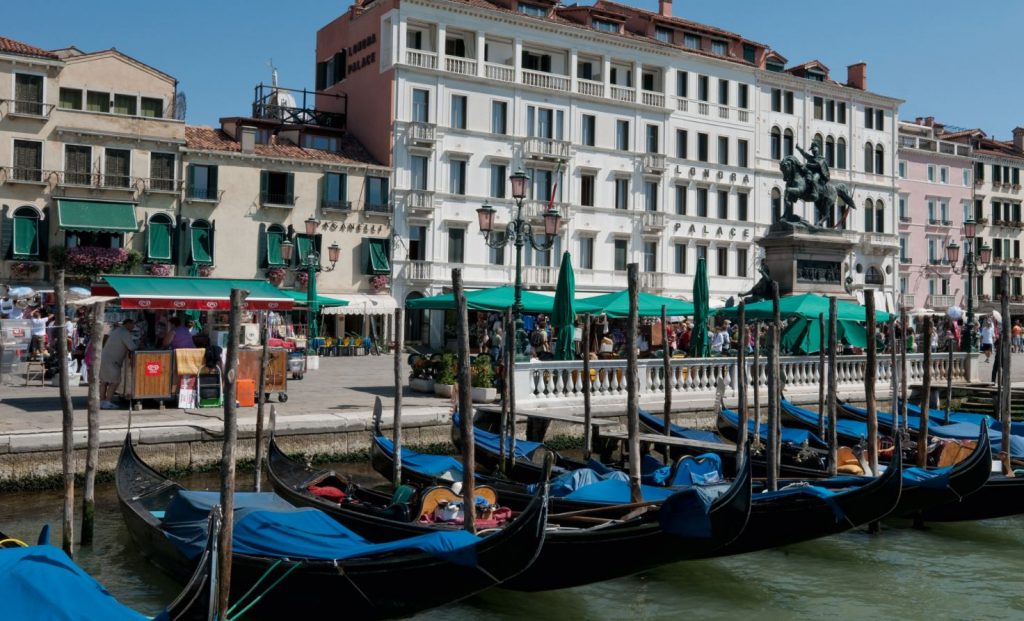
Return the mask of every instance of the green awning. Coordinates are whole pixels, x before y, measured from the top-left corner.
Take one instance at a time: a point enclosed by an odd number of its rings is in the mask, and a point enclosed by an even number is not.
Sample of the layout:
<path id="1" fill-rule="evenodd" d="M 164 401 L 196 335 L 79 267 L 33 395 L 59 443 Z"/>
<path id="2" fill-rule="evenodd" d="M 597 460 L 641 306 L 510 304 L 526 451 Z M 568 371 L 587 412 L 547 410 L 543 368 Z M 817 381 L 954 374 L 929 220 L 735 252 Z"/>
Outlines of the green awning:
<path id="1" fill-rule="evenodd" d="M 265 280 L 226 279 L 220 278 L 127 276 L 106 275 L 103 283 L 93 285 L 92 291 L 93 295 L 117 296 L 121 309 L 145 309 L 152 310 L 163 309 L 184 311 L 189 310 L 211 311 L 216 310 L 230 310 L 230 292 L 235 288 L 249 291 L 245 306 L 250 310 L 290 310 L 295 301 Z"/>
<path id="2" fill-rule="evenodd" d="M 821 348 L 821 331 L 818 319 L 795 319 L 784 329 L 780 339 L 780 345 L 782 350 L 798 355 L 810 355 L 818 353 Z M 866 348 L 867 342 L 867 333 L 864 325 L 852 320 L 837 320 L 837 341 L 841 344 L 845 344 L 859 348 Z M 827 341 L 828 327 L 826 319 L 825 332 Z"/>
<path id="3" fill-rule="evenodd" d="M 385 275 L 390 274 L 390 267 L 388 254 L 387 239 L 367 239 L 366 241 L 369 245 L 369 252 L 368 273 L 377 275 L 381 274 Z"/>
<path id="4" fill-rule="evenodd" d="M 618 318 L 628 317 L 629 309 L 629 303 L 628 290 L 605 294 L 576 300 L 575 313 L 607 314 L 609 317 Z M 660 316 L 662 305 L 666 306 L 666 312 L 668 316 L 688 316 L 694 314 L 694 307 L 692 303 L 677 299 L 638 292 L 638 316 Z"/>
<path id="5" fill-rule="evenodd" d="M 320 306 L 345 306 L 349 305 L 349 301 L 328 295 L 321 295 L 317 294 L 317 301 Z M 308 302 L 307 293 L 303 291 L 281 290 L 280 292 L 293 299 L 296 304 L 304 305 Z"/>
<path id="6" fill-rule="evenodd" d="M 63 230 L 125 233 L 138 231 L 138 226 L 135 213 L 135 204 L 126 202 L 110 202 L 79 200 L 58 199 L 58 220 L 59 228 Z"/>
<path id="7" fill-rule="evenodd" d="M 511 308 L 514 302 L 514 287 L 506 286 L 466 292 L 467 308 L 473 310 L 498 312 Z M 409 300 L 406 305 L 408 309 L 441 310 L 455 310 L 454 295 L 450 293 L 431 297 Z M 522 295 L 523 311 L 530 314 L 543 313 L 550 314 L 553 308 L 554 297 L 523 290 Z"/>
<path id="8" fill-rule="evenodd" d="M 780 314 L 782 319 L 798 318 L 809 319 L 817 319 L 820 315 L 824 315 L 827 322 L 829 310 L 829 301 L 826 296 L 810 293 L 800 295 L 781 297 L 780 302 Z M 837 300 L 837 320 L 845 320 L 859 322 L 867 321 L 866 308 L 858 304 L 842 300 Z M 768 320 L 773 318 L 772 300 L 764 300 L 759 302 L 746 305 L 745 314 L 747 320 Z M 723 318 L 736 319 L 738 315 L 738 307 L 730 307 L 716 310 L 716 315 Z M 890 313 L 880 310 L 876 310 L 876 322 L 887 322 L 891 317 Z"/>

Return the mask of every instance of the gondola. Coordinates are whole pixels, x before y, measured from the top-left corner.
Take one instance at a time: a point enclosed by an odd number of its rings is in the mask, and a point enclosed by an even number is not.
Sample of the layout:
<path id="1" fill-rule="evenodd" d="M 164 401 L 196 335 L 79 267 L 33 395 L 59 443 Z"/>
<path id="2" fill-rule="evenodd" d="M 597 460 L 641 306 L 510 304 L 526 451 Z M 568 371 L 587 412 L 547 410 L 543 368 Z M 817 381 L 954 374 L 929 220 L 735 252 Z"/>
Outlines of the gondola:
<path id="1" fill-rule="evenodd" d="M 117 601 L 104 587 L 78 566 L 60 549 L 49 544 L 49 527 L 44 527 L 36 546 L 29 546 L 0 532 L 0 583 L 5 584 L 3 602 L 4 619 L 102 619 L 106 621 L 144 621 L 151 618 L 135 611 Z M 219 514 L 212 511 L 208 528 L 207 545 L 185 587 L 172 603 L 153 619 L 157 621 L 214 621 L 221 618 L 217 608 L 216 585 L 216 541 L 219 530 Z"/>
<path id="2" fill-rule="evenodd" d="M 921 512 L 921 519 L 926 522 L 949 522 L 978 520 L 1024 514 L 1024 477 L 1010 477 L 1003 475 L 992 475 L 983 487 L 955 502 L 947 503 Z"/>
<path id="3" fill-rule="evenodd" d="M 788 424 L 798 428 L 814 431 L 818 430 L 819 418 L 818 413 L 800 407 L 785 399 L 780 400 L 781 408 L 781 421 L 783 425 Z M 836 434 L 840 445 L 849 446 L 858 446 L 868 437 L 867 426 L 864 422 L 839 418 L 836 424 Z M 828 425 L 827 416 L 824 423 Z"/>
<path id="4" fill-rule="evenodd" d="M 449 538 L 417 544 L 432 547 L 433 554 L 398 542 L 371 545 L 320 512 L 307 509 L 297 510 L 275 494 L 235 494 L 236 516 L 232 570 L 232 601 L 236 601 L 250 590 L 264 593 L 251 614 L 266 618 L 320 618 L 326 610 L 339 608 L 346 617 L 365 619 L 391 618 L 450 603 L 504 582 L 526 569 L 536 558 L 545 540 L 546 488 L 541 486 L 515 523 L 492 535 L 476 538 L 464 531 L 438 534 Z M 173 575 L 185 578 L 195 566 L 195 560 L 181 544 L 180 533 L 167 524 L 183 503 L 193 503 L 189 510 L 201 509 L 201 493 L 189 492 L 146 465 L 135 452 L 129 435 L 126 439 L 117 467 L 116 480 L 119 503 L 132 538 L 148 558 Z M 313 525 L 305 532 L 327 532 L 330 536 L 314 540 L 309 554 L 292 554 L 285 558 L 274 548 L 275 536 L 290 537 L 288 516 Z M 349 555 L 341 554 L 330 560 L 327 553 L 344 541 L 356 543 Z M 249 539 L 240 539 L 240 531 L 251 530 Z M 261 521 L 279 520 L 263 527 Z"/>
<path id="5" fill-rule="evenodd" d="M 712 486 L 706 489 L 720 494 L 703 509 L 697 507 L 701 492 L 692 489 L 669 493 L 667 499 L 644 506 L 589 503 L 561 504 L 563 516 L 553 515 L 547 538 L 536 563 L 500 587 L 526 591 L 559 589 L 626 576 L 674 562 L 709 556 L 736 538 L 746 525 L 751 503 L 749 467 L 730 485 Z M 357 525 L 353 509 L 345 510 L 309 493 L 309 484 L 339 476 L 326 470 L 309 470 L 285 456 L 272 444 L 267 462 L 271 483 L 295 504 L 320 508 L 344 524 Z M 383 538 L 397 538 L 421 533 L 430 527 L 378 515 L 363 514 L 358 521 L 376 520 L 375 531 Z M 416 453 L 403 448 L 403 473 L 412 473 L 415 481 L 428 486 L 439 482 L 427 474 L 415 472 Z M 375 440 L 378 466 L 385 457 L 390 461 L 390 443 L 378 436 Z M 499 501 L 507 505 L 503 492 L 499 489 Z M 526 494 L 526 487 L 520 486 L 520 494 Z"/>
<path id="6" fill-rule="evenodd" d="M 950 411 L 950 423 L 966 423 L 978 425 L 985 421 L 992 431 L 1002 432 L 1003 428 L 1001 421 L 987 414 L 957 411 Z M 940 424 L 945 423 L 945 410 L 929 408 L 929 421 Z M 1024 437 L 1024 422 L 1011 422 L 1011 434 Z M 920 406 L 908 403 L 906 407 L 908 414 L 915 416 L 920 416 L 921 412 Z"/>
<path id="7" fill-rule="evenodd" d="M 847 481 L 846 488 L 825 491 L 808 484 L 799 484 L 777 492 L 758 493 L 753 496 L 749 519 L 740 536 L 724 546 L 702 554 L 701 559 L 745 553 L 814 539 L 838 533 L 882 519 L 891 513 L 898 505 L 902 487 L 901 469 L 902 458 L 897 450 L 893 468 L 864 484 L 854 481 Z M 431 472 L 417 470 L 419 456 L 403 450 L 403 480 L 422 485 L 437 482 L 437 477 Z M 371 456 L 375 469 L 389 478 L 393 464 L 387 440 L 376 436 L 371 446 Z"/>

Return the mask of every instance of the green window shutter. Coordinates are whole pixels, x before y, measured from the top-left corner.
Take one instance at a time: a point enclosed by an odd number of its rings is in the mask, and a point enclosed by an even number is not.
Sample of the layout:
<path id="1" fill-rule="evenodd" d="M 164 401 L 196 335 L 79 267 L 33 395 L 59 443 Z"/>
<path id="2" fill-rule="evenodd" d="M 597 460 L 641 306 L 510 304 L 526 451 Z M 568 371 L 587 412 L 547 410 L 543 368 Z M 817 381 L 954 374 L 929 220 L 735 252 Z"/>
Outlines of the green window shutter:
<path id="1" fill-rule="evenodd" d="M 285 264 L 281 256 L 281 245 L 284 239 L 284 232 L 277 230 L 271 230 L 266 233 L 267 256 L 267 263 L 271 266 L 280 266 Z"/>
<path id="2" fill-rule="evenodd" d="M 154 220 L 150 219 L 148 226 L 148 259 L 152 261 L 170 261 L 172 257 L 171 250 L 171 236 L 170 223 L 159 220 Z"/>
<path id="3" fill-rule="evenodd" d="M 194 227 L 190 228 L 192 262 L 195 264 L 213 264 L 213 236 L 212 229 L 204 226 Z"/>
<path id="4" fill-rule="evenodd" d="M 187 189 L 189 196 L 195 196 L 195 165 L 189 165 L 187 171 Z"/>
<path id="5" fill-rule="evenodd" d="M 261 202 L 268 202 L 269 182 L 269 171 L 261 171 L 260 176 L 260 198 Z"/>
<path id="6" fill-rule="evenodd" d="M 37 258 L 39 255 L 39 219 L 26 216 L 14 216 L 14 251 L 13 253 L 15 257 Z"/>
<path id="7" fill-rule="evenodd" d="M 376 275 L 381 274 L 390 274 L 389 256 L 386 239 L 367 239 L 366 241 L 369 245 L 369 259 L 367 267 L 367 273 Z"/>
<path id="8" fill-rule="evenodd" d="M 338 174 L 339 200 L 343 202 L 347 200 L 347 174 Z"/>
<path id="9" fill-rule="evenodd" d="M 295 238 L 295 251 L 296 264 L 304 266 L 307 264 L 307 257 L 311 247 L 311 238 L 304 234 L 297 234 Z"/>
<path id="10" fill-rule="evenodd" d="M 218 166 L 208 166 L 208 189 L 209 191 L 208 198 L 212 199 L 216 199 L 218 194 Z"/>
<path id="11" fill-rule="evenodd" d="M 294 204 L 294 173 L 287 173 L 286 178 L 286 204 L 290 205 Z"/>

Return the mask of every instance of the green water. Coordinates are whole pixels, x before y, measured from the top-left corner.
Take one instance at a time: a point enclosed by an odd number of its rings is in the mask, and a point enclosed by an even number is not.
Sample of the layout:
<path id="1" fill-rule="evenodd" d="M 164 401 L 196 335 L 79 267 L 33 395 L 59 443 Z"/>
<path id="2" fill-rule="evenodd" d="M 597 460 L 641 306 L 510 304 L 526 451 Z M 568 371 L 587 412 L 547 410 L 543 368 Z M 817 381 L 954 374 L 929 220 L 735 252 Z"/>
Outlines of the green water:
<path id="1" fill-rule="evenodd" d="M 1024 551 L 1024 516 L 973 523 L 934 525 L 921 532 L 900 521 L 885 525 L 880 535 L 857 531 L 789 547 L 725 559 L 680 563 L 628 578 L 567 590 L 528 594 L 492 590 L 457 604 L 420 614 L 418 618 L 466 621 L 517 619 L 564 621 L 572 619 L 663 619 L 667 620 L 806 619 L 1024 619 L 1024 593 L 1021 589 L 1021 556 Z M 125 604 L 153 615 L 175 596 L 181 587 L 140 557 L 121 521 L 112 484 L 98 487 L 97 536 L 93 547 L 79 549 L 76 560 Z M 42 524 L 49 521 L 59 544 L 60 492 L 6 494 L 0 497 L 0 531 L 32 541 Z M 182 481 L 190 487 L 216 489 L 216 480 L 210 475 L 195 475 Z M 381 482 L 363 466 L 337 466 L 347 472 L 358 470 L 357 480 Z M 339 619 L 340 602 L 332 602 L 324 618 Z"/>

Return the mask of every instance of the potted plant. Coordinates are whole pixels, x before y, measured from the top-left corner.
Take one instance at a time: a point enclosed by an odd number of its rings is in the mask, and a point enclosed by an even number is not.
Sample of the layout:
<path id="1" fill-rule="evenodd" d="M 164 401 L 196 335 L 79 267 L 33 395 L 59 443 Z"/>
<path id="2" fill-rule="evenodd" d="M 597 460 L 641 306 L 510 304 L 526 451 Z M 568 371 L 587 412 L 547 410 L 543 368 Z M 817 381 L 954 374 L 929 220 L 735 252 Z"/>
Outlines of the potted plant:
<path id="1" fill-rule="evenodd" d="M 441 355 L 440 359 L 436 364 L 434 392 L 437 396 L 449 398 L 452 396 L 457 379 L 457 358 L 455 353 L 447 352 Z"/>
<path id="2" fill-rule="evenodd" d="M 432 363 L 427 358 L 420 356 L 416 356 L 412 362 L 412 368 L 409 380 L 409 385 L 412 390 L 423 393 L 434 393 L 435 381 L 433 374 L 434 370 Z"/>
<path id="3" fill-rule="evenodd" d="M 278 267 L 267 269 L 267 280 L 276 287 L 280 287 L 283 282 L 287 272 L 284 268 Z"/>
<path id="4" fill-rule="evenodd" d="M 51 265 L 58 269 L 64 269 L 67 273 L 80 276 L 93 277 L 103 274 L 130 274 L 142 263 L 142 256 L 140 252 L 123 248 L 111 248 L 80 246 L 69 248 L 57 247 L 50 250 Z"/>
<path id="5" fill-rule="evenodd" d="M 165 264 L 152 264 L 146 267 L 147 273 L 152 276 L 163 277 L 170 276 L 172 272 L 172 266 Z"/>
<path id="6" fill-rule="evenodd" d="M 198 273 L 200 277 L 210 277 L 213 273 L 216 267 L 212 265 L 200 265 L 198 268 Z"/>
<path id="7" fill-rule="evenodd" d="M 471 378 L 471 398 L 474 403 L 491 403 L 498 399 L 498 392 L 494 385 L 494 370 L 489 356 L 485 355 L 479 355 L 474 360 L 470 368 Z"/>
<path id="8" fill-rule="evenodd" d="M 389 277 L 385 275 L 376 275 L 370 278 L 370 283 L 376 292 L 381 292 L 387 289 L 389 285 Z"/>
<path id="9" fill-rule="evenodd" d="M 18 261 L 11 264 L 10 271 L 12 278 L 17 279 L 24 279 L 32 277 L 38 269 L 39 265 L 29 261 Z"/>

